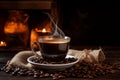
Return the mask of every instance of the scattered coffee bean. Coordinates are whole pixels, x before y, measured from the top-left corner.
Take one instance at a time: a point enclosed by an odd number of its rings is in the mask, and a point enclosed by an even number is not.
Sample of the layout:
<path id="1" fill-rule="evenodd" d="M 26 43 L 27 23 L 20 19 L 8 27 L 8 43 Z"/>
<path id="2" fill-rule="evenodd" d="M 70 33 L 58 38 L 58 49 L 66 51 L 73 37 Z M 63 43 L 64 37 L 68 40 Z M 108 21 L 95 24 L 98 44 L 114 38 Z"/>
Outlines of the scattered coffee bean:
<path id="1" fill-rule="evenodd" d="M 100 77 L 98 76 L 103 76 L 103 75 L 115 73 L 116 69 L 119 70 L 118 68 L 120 68 L 120 63 L 92 63 L 82 62 L 78 62 L 78 63 L 71 67 L 62 71 L 53 72 L 49 72 L 46 70 L 39 69 L 37 68 L 33 68 L 32 70 L 25 68 L 14 65 L 6 65 L 1 68 L 1 70 L 16 76 L 16 75 L 27 76 L 32 76 L 36 78 L 51 77 L 55 80 L 58 79 L 69 77 L 82 78 L 91 78 L 89 79 Z M 65 62 L 69 61 L 71 60 L 67 60 Z M 51 63 L 55 64 L 52 62 L 51 62 Z M 42 62 L 44 62 L 43 60 Z"/>
<path id="2" fill-rule="evenodd" d="M 30 76 L 34 75 L 34 73 L 30 70 L 29 69 L 26 73 Z"/>
<path id="3" fill-rule="evenodd" d="M 45 77 L 49 77 L 49 73 L 45 73 L 44 75 Z"/>

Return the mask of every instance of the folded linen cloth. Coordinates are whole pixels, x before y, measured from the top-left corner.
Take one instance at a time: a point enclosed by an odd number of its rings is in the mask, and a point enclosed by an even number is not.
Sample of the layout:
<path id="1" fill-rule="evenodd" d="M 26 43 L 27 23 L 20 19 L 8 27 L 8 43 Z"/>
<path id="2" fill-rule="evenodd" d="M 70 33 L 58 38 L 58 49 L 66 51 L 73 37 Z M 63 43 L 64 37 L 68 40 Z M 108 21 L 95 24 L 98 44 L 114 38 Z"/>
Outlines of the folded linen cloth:
<path id="1" fill-rule="evenodd" d="M 105 60 L 105 56 L 102 50 L 103 49 L 93 50 L 87 50 L 87 49 L 80 51 L 82 50 L 79 50 L 69 49 L 68 54 L 74 55 L 75 57 L 79 59 L 79 61 L 83 61 L 95 63 L 93 62 L 101 62 Z M 11 59 L 7 65 L 8 65 L 9 68 L 10 65 L 14 65 L 23 67 L 31 69 L 32 67 L 32 65 L 31 64 L 27 62 L 27 58 L 31 56 L 36 55 L 31 51 L 21 51 L 19 52 Z M 41 55 L 40 51 L 39 53 L 38 51 L 36 56 Z"/>

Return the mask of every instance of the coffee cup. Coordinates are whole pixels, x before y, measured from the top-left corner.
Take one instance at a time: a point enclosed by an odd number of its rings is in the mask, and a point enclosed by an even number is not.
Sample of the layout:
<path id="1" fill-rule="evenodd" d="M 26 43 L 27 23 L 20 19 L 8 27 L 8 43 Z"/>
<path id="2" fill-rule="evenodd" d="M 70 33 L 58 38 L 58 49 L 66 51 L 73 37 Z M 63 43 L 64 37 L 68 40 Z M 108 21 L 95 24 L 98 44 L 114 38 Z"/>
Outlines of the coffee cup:
<path id="1" fill-rule="evenodd" d="M 42 37 L 38 38 L 38 42 L 35 42 L 31 44 L 31 48 L 34 53 L 37 54 L 35 51 L 33 46 L 36 44 L 39 46 L 39 50 L 41 53 L 41 57 L 42 55 L 43 59 L 50 61 L 63 61 L 61 60 L 65 59 L 66 56 L 69 49 L 69 47 L 70 37 L 66 36 L 62 38 L 48 37 Z"/>

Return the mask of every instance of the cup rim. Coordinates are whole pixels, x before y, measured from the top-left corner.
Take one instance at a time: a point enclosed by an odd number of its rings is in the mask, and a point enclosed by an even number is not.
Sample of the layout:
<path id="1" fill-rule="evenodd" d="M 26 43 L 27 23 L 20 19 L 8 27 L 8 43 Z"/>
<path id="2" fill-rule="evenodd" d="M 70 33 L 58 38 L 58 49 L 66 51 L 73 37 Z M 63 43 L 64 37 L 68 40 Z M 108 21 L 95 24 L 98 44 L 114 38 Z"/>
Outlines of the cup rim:
<path id="1" fill-rule="evenodd" d="M 48 42 L 49 44 L 50 40 L 52 42 L 58 41 L 59 42 L 60 40 L 62 44 L 64 42 L 65 43 L 70 42 L 71 38 L 68 36 L 62 37 L 64 38 L 60 38 L 49 36 L 43 36 L 45 37 L 40 37 L 38 38 L 38 42 Z M 62 40 L 63 41 L 61 41 L 61 40 Z"/>

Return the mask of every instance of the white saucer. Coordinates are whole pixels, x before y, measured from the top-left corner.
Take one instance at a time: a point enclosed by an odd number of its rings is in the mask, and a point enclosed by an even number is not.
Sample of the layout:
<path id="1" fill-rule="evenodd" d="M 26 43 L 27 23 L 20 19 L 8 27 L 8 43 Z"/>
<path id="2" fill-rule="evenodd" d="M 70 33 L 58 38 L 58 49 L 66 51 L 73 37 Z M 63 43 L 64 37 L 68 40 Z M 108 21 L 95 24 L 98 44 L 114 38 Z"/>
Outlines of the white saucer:
<path id="1" fill-rule="evenodd" d="M 31 60 L 33 58 L 35 58 L 35 56 L 30 56 L 27 60 L 28 62 L 34 66 L 36 66 L 42 69 L 56 70 L 63 70 L 67 68 L 71 67 L 78 62 L 80 61 L 75 57 L 75 56 L 69 54 L 65 57 L 68 58 L 76 58 L 77 60 L 75 62 L 67 63 L 61 64 L 63 63 L 59 64 L 48 64 L 40 63 L 36 63 Z"/>

